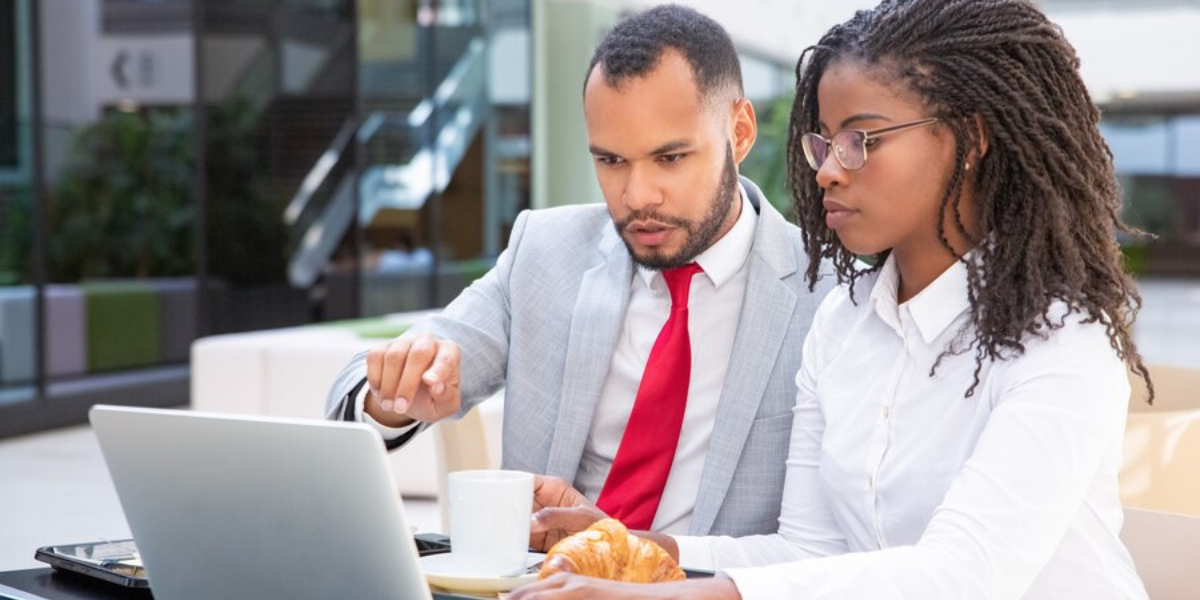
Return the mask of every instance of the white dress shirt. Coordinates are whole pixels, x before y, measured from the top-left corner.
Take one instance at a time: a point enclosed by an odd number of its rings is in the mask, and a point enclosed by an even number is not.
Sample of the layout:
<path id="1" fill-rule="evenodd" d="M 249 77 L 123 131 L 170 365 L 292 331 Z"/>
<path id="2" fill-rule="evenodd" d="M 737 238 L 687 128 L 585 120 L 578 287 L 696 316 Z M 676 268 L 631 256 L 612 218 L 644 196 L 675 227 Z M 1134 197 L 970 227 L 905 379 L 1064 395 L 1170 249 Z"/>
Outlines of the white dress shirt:
<path id="1" fill-rule="evenodd" d="M 705 272 L 694 275 L 689 290 L 689 338 L 693 357 L 687 406 L 674 461 L 651 529 L 671 533 L 686 533 L 690 524 L 718 404 L 730 361 L 748 278 L 747 259 L 753 246 L 759 216 L 739 185 L 741 212 L 730 231 L 695 259 Z M 632 277 L 630 300 L 612 361 L 599 399 L 574 485 L 593 502 L 597 500 L 620 444 L 651 349 L 670 313 L 671 297 L 660 272 L 638 267 Z M 390 428 L 379 423 L 363 410 L 367 390 L 365 385 L 356 398 L 355 413 L 358 420 L 375 426 L 385 439 L 394 439 L 418 426 L 414 423 L 401 428 Z"/>
<path id="2" fill-rule="evenodd" d="M 1123 516 L 1118 494 L 1118 473 L 1129 388 L 1126 372 L 1099 323 L 1085 324 L 1060 303 L 1051 307 L 1052 322 L 1064 324 L 1045 338 L 1026 335 L 1024 355 L 984 364 L 974 396 L 964 397 L 975 371 L 974 349 L 943 359 L 932 377 L 930 371 L 947 345 L 970 343 L 966 267 L 957 263 L 914 298 L 897 306 L 898 273 L 890 259 L 880 272 L 859 280 L 853 303 L 846 285 L 834 290 L 821 305 L 805 344 L 778 534 L 742 538 L 679 538 L 682 562 L 689 567 L 726 569 L 744 598 L 979 600 L 1145 599 L 1145 590 L 1119 537 Z"/>
<path id="3" fill-rule="evenodd" d="M 704 271 L 693 276 L 689 290 L 689 315 L 688 328 L 692 359 L 687 405 L 674 460 L 651 529 L 673 533 L 687 532 L 698 491 L 719 400 L 730 360 L 748 277 L 747 260 L 753 244 L 758 215 L 742 191 L 740 215 L 730 231 L 695 259 Z M 630 299 L 610 367 L 597 404 L 574 485 L 590 500 L 595 502 L 604 486 L 630 416 L 649 354 L 670 313 L 671 297 L 660 272 L 638 267 L 633 274 Z"/>

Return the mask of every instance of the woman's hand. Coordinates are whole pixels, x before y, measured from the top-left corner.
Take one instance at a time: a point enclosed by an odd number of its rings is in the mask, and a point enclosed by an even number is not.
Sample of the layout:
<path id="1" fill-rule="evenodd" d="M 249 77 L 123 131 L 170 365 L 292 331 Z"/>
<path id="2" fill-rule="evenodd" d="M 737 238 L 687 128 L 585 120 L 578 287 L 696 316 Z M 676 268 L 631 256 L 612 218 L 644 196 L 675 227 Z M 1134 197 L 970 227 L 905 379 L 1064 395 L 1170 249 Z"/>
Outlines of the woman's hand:
<path id="1" fill-rule="evenodd" d="M 530 547 L 542 551 L 546 551 L 561 539 L 585 529 L 592 524 L 607 517 L 605 513 L 590 503 L 582 494 L 563 479 L 558 478 L 535 475 L 533 514 L 531 524 Z"/>
<path id="2" fill-rule="evenodd" d="M 560 573 L 541 581 L 517 589 L 508 596 L 508 600 L 589 600 L 593 599 L 652 600 L 740 600 L 741 596 L 732 580 L 722 575 L 713 578 L 654 584 L 638 584 L 615 582 Z"/>

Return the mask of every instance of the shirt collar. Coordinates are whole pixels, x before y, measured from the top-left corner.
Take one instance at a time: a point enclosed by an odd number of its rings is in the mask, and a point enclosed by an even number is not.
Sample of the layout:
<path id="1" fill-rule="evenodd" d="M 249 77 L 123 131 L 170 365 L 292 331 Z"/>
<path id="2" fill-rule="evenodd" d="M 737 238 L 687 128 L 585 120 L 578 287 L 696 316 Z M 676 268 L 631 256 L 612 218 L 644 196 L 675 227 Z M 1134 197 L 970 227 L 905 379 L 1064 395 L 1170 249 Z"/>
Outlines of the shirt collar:
<path id="1" fill-rule="evenodd" d="M 730 230 L 706 250 L 696 257 L 695 261 L 718 289 L 732 278 L 741 269 L 752 249 L 758 220 L 758 215 L 748 198 L 740 182 L 738 188 L 741 201 L 741 213 Z M 649 288 L 655 278 L 661 276 L 660 271 L 646 268 L 638 264 L 637 271 L 644 282 Z"/>
<path id="2" fill-rule="evenodd" d="M 960 259 L 956 261 L 918 294 L 903 304 L 907 310 L 926 344 L 931 344 L 963 313 L 969 309 L 967 267 Z M 903 331 L 899 321 L 899 311 L 901 307 L 897 304 L 899 275 L 894 256 L 890 254 L 871 293 L 870 300 L 878 314 L 898 331 Z"/>

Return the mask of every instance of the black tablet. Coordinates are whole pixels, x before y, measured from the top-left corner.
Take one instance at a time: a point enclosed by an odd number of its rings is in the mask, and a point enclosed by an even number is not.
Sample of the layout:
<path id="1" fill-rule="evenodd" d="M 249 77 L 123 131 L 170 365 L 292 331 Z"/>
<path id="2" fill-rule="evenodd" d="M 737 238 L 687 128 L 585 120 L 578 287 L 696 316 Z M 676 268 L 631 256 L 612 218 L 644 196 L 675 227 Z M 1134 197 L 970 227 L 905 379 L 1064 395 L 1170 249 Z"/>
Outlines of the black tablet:
<path id="1" fill-rule="evenodd" d="M 149 584 L 133 539 L 48 546 L 38 548 L 35 554 L 35 559 L 51 565 L 56 569 L 79 573 L 130 588 L 147 588 Z"/>
<path id="2" fill-rule="evenodd" d="M 36 549 L 35 558 L 58 569 L 83 574 L 130 588 L 147 588 L 149 584 L 144 568 L 141 563 L 134 540 L 125 539 L 108 542 L 95 542 L 47 546 Z M 443 553 L 450 550 L 449 538 L 441 534 L 421 533 L 414 536 L 420 556 Z"/>

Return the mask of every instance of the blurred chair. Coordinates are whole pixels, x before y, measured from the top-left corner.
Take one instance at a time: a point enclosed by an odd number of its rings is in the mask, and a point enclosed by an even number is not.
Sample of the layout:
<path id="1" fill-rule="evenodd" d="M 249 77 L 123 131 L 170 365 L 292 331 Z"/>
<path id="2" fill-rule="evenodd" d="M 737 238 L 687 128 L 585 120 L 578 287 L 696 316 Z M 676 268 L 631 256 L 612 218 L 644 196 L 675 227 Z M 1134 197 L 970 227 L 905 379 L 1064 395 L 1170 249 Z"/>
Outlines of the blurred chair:
<path id="1" fill-rule="evenodd" d="M 49 377 L 58 377 L 82 375 L 88 371 L 87 354 L 85 298 L 81 287 L 77 285 L 52 284 L 45 287 L 46 327 L 43 351 L 46 373 Z"/>
<path id="2" fill-rule="evenodd" d="M 186 277 L 178 278 L 162 278 L 150 280 L 149 284 L 156 290 L 160 307 L 160 328 L 162 360 L 168 364 L 188 361 L 191 343 L 196 338 L 197 320 L 198 284 L 196 278 Z"/>
<path id="3" fill-rule="evenodd" d="M 212 412 L 318 419 L 323 418 L 325 397 L 335 376 L 355 354 L 378 344 L 381 340 L 377 336 L 390 337 L 427 313 L 423 311 L 361 321 L 330 323 L 273 330 L 217 335 L 196 340 L 191 349 L 192 378 L 191 403 L 193 409 Z M 403 448 L 388 454 L 400 493 L 409 498 L 434 498 L 438 491 L 435 442 L 432 435 L 423 435 Z M 421 524 L 432 531 L 436 523 Z"/>
<path id="4" fill-rule="evenodd" d="M 1150 364 L 1148 368 L 1157 395 L 1152 405 L 1145 403 L 1148 396 L 1145 384 L 1140 377 L 1131 372 L 1130 377 L 1131 389 L 1130 410 L 1134 412 L 1158 412 L 1162 411 L 1200 409 L 1200 369 Z"/>
<path id="5" fill-rule="evenodd" d="M 1120 535 L 1133 558 L 1139 575 L 1145 584 L 1149 597 L 1154 600 L 1191 600 L 1200 595 L 1195 572 L 1200 562 L 1200 517 L 1129 508 L 1125 508 L 1125 524 Z"/>
<path id="6" fill-rule="evenodd" d="M 161 310 L 157 292 L 149 282 L 142 280 L 120 280 L 83 283 L 81 287 L 83 292 L 87 348 L 87 361 L 89 372 L 96 373 L 159 365 L 162 361 Z"/>
<path id="7" fill-rule="evenodd" d="M 35 319 L 35 289 L 30 286 L 17 286 L 13 287 L 0 287 L 0 384 L 32 382 L 34 374 L 34 364 L 33 357 L 35 337 L 34 327 Z"/>
<path id="8" fill-rule="evenodd" d="M 1128 507 L 1200 516 L 1200 370 L 1152 365 L 1149 369 L 1156 391 L 1156 398 L 1153 405 L 1146 404 L 1146 388 L 1140 378 L 1131 374 L 1132 391 L 1125 435 L 1123 464 L 1120 476 L 1122 503 Z"/>

